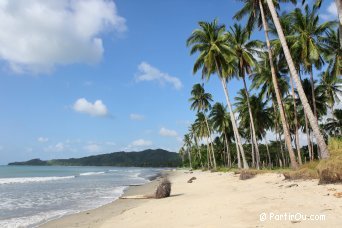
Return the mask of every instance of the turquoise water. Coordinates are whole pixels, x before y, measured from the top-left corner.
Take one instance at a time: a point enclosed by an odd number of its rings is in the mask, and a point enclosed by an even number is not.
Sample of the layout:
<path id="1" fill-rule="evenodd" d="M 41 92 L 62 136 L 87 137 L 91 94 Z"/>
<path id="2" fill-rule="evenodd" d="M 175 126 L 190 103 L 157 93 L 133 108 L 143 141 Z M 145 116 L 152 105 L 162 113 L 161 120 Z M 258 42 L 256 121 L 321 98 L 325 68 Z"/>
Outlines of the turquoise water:
<path id="1" fill-rule="evenodd" d="M 146 168 L 97 167 L 74 167 L 42 166 L 0 166 L 0 227 L 33 227 L 50 220 L 66 215 L 95 208 L 111 202 L 118 198 L 130 184 L 140 184 L 148 182 L 152 177 L 159 173 L 162 169 Z"/>

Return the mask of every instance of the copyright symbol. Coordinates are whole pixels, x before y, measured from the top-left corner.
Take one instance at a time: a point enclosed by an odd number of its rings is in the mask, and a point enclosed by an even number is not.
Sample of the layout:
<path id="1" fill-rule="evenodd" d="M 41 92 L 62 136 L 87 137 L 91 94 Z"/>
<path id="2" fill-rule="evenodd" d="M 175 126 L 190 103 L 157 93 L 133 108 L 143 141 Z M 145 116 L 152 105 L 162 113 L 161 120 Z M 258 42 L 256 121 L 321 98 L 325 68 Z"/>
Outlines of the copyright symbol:
<path id="1" fill-rule="evenodd" d="M 259 216 L 260 221 L 262 222 L 266 220 L 267 218 L 267 217 L 266 213 L 261 213 Z"/>

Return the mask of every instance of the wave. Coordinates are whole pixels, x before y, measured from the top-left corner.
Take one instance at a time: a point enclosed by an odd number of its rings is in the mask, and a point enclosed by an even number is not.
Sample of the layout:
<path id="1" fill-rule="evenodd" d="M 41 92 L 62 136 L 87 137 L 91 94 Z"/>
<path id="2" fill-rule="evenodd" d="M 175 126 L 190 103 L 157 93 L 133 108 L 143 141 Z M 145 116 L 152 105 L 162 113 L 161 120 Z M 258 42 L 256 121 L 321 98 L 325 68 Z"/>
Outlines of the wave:
<path id="1" fill-rule="evenodd" d="M 87 172 L 83 173 L 78 174 L 81 176 L 85 176 L 96 175 L 105 174 L 105 172 Z"/>
<path id="2" fill-rule="evenodd" d="M 49 177 L 30 177 L 12 178 L 0 178 L 0 184 L 8 184 L 25 183 L 40 182 L 53 181 L 67 179 L 71 179 L 76 177 L 74 176 L 64 176 L 60 177 L 56 176 L 53 176 Z"/>

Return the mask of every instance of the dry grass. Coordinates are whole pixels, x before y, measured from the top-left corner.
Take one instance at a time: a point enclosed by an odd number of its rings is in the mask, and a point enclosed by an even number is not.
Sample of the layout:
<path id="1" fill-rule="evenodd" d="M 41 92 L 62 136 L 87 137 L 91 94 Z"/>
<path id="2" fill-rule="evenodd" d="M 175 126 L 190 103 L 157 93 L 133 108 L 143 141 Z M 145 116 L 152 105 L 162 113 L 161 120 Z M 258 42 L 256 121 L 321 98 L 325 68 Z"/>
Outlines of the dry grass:
<path id="1" fill-rule="evenodd" d="M 329 146 L 330 158 L 326 160 L 323 160 L 318 164 L 317 169 L 320 177 L 319 184 L 340 183 L 342 183 L 342 139 L 340 138 L 336 138 L 334 139 L 330 139 L 329 142 Z"/>
<path id="2" fill-rule="evenodd" d="M 240 174 L 239 179 L 241 180 L 245 180 L 250 179 L 256 176 L 257 174 L 261 174 L 269 172 L 266 170 L 260 170 L 248 169 L 250 170 L 245 170 L 237 171 L 233 172 L 236 174 Z"/>
<path id="3" fill-rule="evenodd" d="M 287 180 L 306 179 L 319 179 L 319 184 L 342 183 L 342 138 L 333 138 L 329 140 L 329 146 L 330 158 L 325 160 L 316 161 L 310 162 L 300 167 L 298 170 L 285 172 L 283 174 Z"/>
<path id="4" fill-rule="evenodd" d="M 284 172 L 283 174 L 285 178 L 285 180 L 297 180 L 302 179 L 306 180 L 315 179 L 319 179 L 319 176 L 316 168 L 319 162 L 317 161 L 313 161 L 303 165 L 297 170 Z"/>

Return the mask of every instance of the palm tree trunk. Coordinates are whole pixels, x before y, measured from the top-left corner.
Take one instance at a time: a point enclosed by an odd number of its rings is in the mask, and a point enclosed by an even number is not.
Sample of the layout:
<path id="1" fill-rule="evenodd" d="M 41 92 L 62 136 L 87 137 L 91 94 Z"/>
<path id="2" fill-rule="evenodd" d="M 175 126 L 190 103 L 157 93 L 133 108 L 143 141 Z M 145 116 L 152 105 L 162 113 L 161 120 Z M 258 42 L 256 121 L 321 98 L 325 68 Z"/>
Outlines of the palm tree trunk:
<path id="1" fill-rule="evenodd" d="M 190 169 L 192 169 L 192 165 L 191 156 L 190 150 L 188 147 L 188 153 L 190 166 Z"/>
<path id="2" fill-rule="evenodd" d="M 313 108 L 314 114 L 316 118 L 316 122 L 318 122 L 317 111 L 316 105 L 315 90 L 314 83 L 313 74 L 312 67 L 313 66 L 309 67 L 310 75 L 311 91 L 312 100 L 313 104 Z"/>
<path id="3" fill-rule="evenodd" d="M 282 159 L 282 164 L 284 167 L 287 166 L 287 165 L 284 153 L 284 148 L 282 142 L 281 134 L 279 131 L 279 136 L 280 148 Z"/>
<path id="4" fill-rule="evenodd" d="M 252 116 L 252 112 L 249 99 L 249 93 L 247 89 L 246 80 L 245 82 L 245 78 L 243 75 L 243 82 L 246 95 L 248 108 L 251 126 L 253 137 L 253 141 L 252 141 L 255 147 L 256 157 L 256 168 L 259 169 L 260 169 L 260 158 L 258 144 L 256 138 L 255 128 L 253 114 Z"/>
<path id="5" fill-rule="evenodd" d="M 318 125 L 315 119 L 315 117 L 311 109 L 304 91 L 299 77 L 297 73 L 294 65 L 293 60 L 288 47 L 282 28 L 276 11 L 272 0 L 266 0 L 269 7 L 279 38 L 282 45 L 283 49 L 289 68 L 292 75 L 298 91 L 299 97 L 302 103 L 304 110 L 308 117 L 309 122 L 312 128 L 322 155 L 322 158 L 325 159 L 329 158 L 330 155 L 327 146 L 321 133 Z"/>
<path id="6" fill-rule="evenodd" d="M 251 149 L 252 161 L 252 167 L 255 168 L 255 158 L 254 153 L 255 155 L 254 150 L 254 146 L 252 142 L 253 142 L 253 136 L 251 131 L 250 133 L 251 143 L 251 147 L 252 151 Z M 251 123 L 250 124 L 251 126 Z M 250 128 L 251 130 L 251 127 Z"/>
<path id="7" fill-rule="evenodd" d="M 216 168 L 216 161 L 214 151 L 213 144 L 212 146 L 213 140 L 211 134 L 210 128 L 208 122 L 207 118 L 205 116 L 205 119 L 208 131 L 209 136 L 211 141 L 212 157 L 214 168 L 215 170 Z"/>
<path id="8" fill-rule="evenodd" d="M 198 144 L 198 139 L 197 141 L 196 135 L 194 138 L 196 147 L 198 152 L 198 155 L 202 169 L 204 168 L 202 160 L 200 148 Z"/>
<path id="9" fill-rule="evenodd" d="M 236 133 L 234 129 L 233 129 L 235 144 L 237 153 L 238 167 L 240 170 L 242 167 L 240 155 L 240 152 L 239 147 L 237 142 Z"/>
<path id="10" fill-rule="evenodd" d="M 272 163 L 271 162 L 271 158 L 269 149 L 268 144 L 266 137 L 264 137 L 265 144 L 267 152 L 268 158 L 268 165 L 271 169 L 271 165 Z"/>
<path id="11" fill-rule="evenodd" d="M 227 137 L 226 132 L 224 132 L 224 135 L 226 147 L 227 164 L 227 167 L 230 167 L 230 152 L 229 145 Z"/>
<path id="12" fill-rule="evenodd" d="M 212 161 L 211 163 L 211 160 L 210 149 L 209 142 L 208 138 L 206 136 L 207 146 L 207 155 L 208 169 L 210 169 Z"/>
<path id="13" fill-rule="evenodd" d="M 312 150 L 310 137 L 309 133 L 309 129 L 307 117 L 304 113 L 305 117 L 305 129 L 307 138 L 307 142 L 309 154 L 309 159 L 311 162 L 312 158 L 312 154 L 313 154 Z"/>
<path id="14" fill-rule="evenodd" d="M 296 99 L 294 90 L 294 86 L 291 74 L 290 77 L 291 88 L 293 103 L 294 108 L 294 112 L 295 130 L 295 140 L 297 151 L 298 161 L 301 166 L 302 164 L 301 154 L 300 147 L 299 137 L 298 128 L 298 122 L 297 111 L 297 107 L 295 99 Z"/>
<path id="15" fill-rule="evenodd" d="M 236 137 L 237 143 L 238 143 L 242 158 L 243 163 L 243 167 L 244 169 L 248 169 L 249 167 L 247 162 L 246 159 L 243 147 L 241 141 L 240 134 L 239 134 L 237 126 L 235 117 L 231 104 L 228 93 L 228 89 L 227 88 L 226 83 L 223 77 L 220 77 L 221 81 L 224 91 L 225 95 L 229 110 L 230 110 L 230 115 L 234 133 Z"/>
<path id="16" fill-rule="evenodd" d="M 280 113 L 281 120 L 283 127 L 285 141 L 287 145 L 292 167 L 293 169 L 297 169 L 298 167 L 298 163 L 296 162 L 296 158 L 294 153 L 292 147 L 290 136 L 290 132 L 287 124 L 285 115 L 283 107 L 277 80 L 275 69 L 273 63 L 273 56 L 271 48 L 271 46 L 268 34 L 268 26 L 267 22 L 265 18 L 265 14 L 263 8 L 262 1 L 259 1 L 259 5 L 261 13 L 263 24 L 264 29 L 266 38 L 266 42 L 268 50 L 270 66 L 271 66 L 272 80 L 275 92 L 278 105 Z"/>

